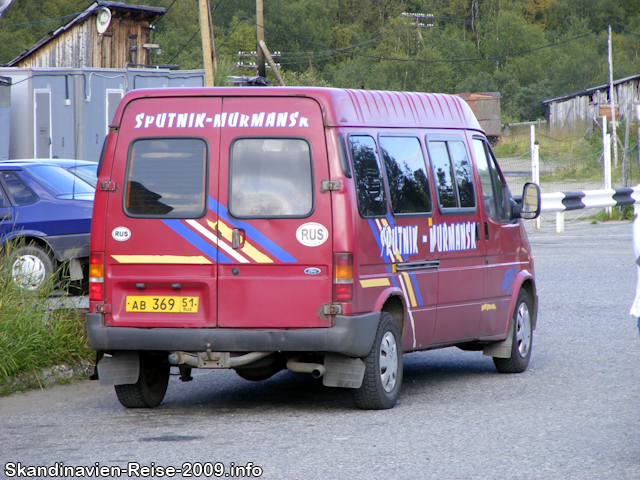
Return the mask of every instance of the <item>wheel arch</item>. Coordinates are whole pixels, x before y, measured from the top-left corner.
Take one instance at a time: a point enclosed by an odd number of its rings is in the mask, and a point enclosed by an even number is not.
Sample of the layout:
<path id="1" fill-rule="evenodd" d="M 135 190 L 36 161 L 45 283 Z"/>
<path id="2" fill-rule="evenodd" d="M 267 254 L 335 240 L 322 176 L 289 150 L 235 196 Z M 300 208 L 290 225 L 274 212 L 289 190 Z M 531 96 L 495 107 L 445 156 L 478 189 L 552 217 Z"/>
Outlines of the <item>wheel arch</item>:
<path id="1" fill-rule="evenodd" d="M 528 270 L 522 270 L 517 276 L 515 281 L 513 290 L 511 291 L 509 311 L 513 312 L 517 301 L 518 295 L 520 290 L 524 290 L 527 294 L 533 311 L 531 312 L 532 316 L 532 328 L 535 329 L 537 321 L 538 304 L 538 300 L 534 276 Z M 511 320 L 509 323 L 509 328 L 510 326 Z"/>
<path id="2" fill-rule="evenodd" d="M 406 333 L 406 306 L 403 294 L 401 290 L 397 288 L 390 288 L 382 292 L 377 301 L 374 308 L 374 311 L 386 312 L 393 316 L 397 323 L 402 342 L 404 340 Z"/>

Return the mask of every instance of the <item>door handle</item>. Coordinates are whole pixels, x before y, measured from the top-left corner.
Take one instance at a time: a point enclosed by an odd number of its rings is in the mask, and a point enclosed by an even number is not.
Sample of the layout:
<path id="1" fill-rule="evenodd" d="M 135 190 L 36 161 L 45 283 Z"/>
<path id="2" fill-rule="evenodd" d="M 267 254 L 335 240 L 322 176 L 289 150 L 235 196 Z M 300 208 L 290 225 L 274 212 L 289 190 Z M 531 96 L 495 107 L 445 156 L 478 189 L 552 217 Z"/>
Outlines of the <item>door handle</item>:
<path id="1" fill-rule="evenodd" d="M 238 249 L 243 248 L 245 240 L 245 231 L 242 229 L 236 229 L 238 228 L 232 230 L 232 246 L 234 249 Z"/>
<path id="2" fill-rule="evenodd" d="M 12 219 L 12 215 L 11 212 L 7 212 L 0 220 L 1 221 L 7 221 Z"/>

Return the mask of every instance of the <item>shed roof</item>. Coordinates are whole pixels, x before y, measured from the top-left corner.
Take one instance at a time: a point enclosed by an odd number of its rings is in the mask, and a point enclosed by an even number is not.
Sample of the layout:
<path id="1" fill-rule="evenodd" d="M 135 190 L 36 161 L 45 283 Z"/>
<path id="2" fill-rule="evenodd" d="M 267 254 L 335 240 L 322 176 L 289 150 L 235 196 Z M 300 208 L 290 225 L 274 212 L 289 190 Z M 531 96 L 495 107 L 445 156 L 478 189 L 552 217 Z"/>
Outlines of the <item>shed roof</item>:
<path id="1" fill-rule="evenodd" d="M 608 84 L 598 86 L 589 88 L 584 90 L 556 96 L 541 100 L 541 103 L 544 105 L 555 102 L 568 100 L 575 97 L 589 95 L 597 91 L 610 88 Z M 640 79 L 640 74 L 635 75 L 620 79 L 613 82 L 614 86 L 621 84 L 626 83 L 630 81 Z"/>
<path id="2" fill-rule="evenodd" d="M 70 21 L 51 32 L 31 47 L 5 65 L 9 67 L 15 66 L 27 57 L 32 54 L 64 32 L 69 30 L 75 25 L 81 24 L 103 7 L 109 8 L 113 12 L 122 16 L 129 15 L 133 15 L 144 18 L 150 21 L 155 19 L 166 13 L 166 9 L 161 7 L 156 7 L 136 5 L 129 5 L 121 2 L 105 1 L 100 1 L 94 2 L 82 12 Z"/>

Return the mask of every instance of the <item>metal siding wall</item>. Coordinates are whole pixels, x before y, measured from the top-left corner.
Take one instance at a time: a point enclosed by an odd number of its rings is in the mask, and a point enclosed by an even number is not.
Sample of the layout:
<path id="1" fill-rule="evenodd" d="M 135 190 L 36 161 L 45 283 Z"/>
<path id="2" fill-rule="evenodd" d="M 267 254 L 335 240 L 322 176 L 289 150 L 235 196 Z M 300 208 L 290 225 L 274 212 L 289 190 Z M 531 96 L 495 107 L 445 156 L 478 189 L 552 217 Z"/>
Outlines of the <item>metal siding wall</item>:
<path id="1" fill-rule="evenodd" d="M 11 86 L 0 82 L 0 160 L 7 160 L 9 156 L 10 128 L 10 116 L 11 94 Z"/>
<path id="2" fill-rule="evenodd" d="M 68 78 L 64 75 L 57 75 L 49 77 L 51 88 L 52 132 L 52 155 L 61 158 L 75 158 L 75 135 L 74 131 L 75 127 L 74 103 L 72 99 L 75 97 L 75 83 L 72 77 Z M 66 105 L 67 101 L 66 94 L 65 81 L 68 85 L 69 105 Z"/>

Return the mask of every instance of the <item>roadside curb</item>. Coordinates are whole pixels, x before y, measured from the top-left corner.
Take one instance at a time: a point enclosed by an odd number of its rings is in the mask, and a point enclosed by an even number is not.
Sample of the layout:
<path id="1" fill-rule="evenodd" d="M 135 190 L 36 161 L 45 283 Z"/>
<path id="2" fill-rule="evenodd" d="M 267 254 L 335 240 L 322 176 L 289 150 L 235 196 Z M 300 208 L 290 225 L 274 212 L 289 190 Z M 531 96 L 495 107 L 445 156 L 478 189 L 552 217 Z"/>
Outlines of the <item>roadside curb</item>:
<path id="1" fill-rule="evenodd" d="M 44 368 L 30 372 L 23 373 L 9 378 L 0 384 L 0 396 L 6 396 L 11 394 L 39 388 L 42 389 L 58 384 L 63 384 L 68 383 L 74 379 L 86 379 L 93 373 L 94 365 L 91 361 L 83 361 L 73 365 L 65 365 L 67 364 Z"/>

